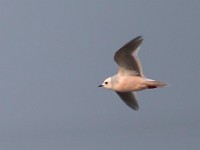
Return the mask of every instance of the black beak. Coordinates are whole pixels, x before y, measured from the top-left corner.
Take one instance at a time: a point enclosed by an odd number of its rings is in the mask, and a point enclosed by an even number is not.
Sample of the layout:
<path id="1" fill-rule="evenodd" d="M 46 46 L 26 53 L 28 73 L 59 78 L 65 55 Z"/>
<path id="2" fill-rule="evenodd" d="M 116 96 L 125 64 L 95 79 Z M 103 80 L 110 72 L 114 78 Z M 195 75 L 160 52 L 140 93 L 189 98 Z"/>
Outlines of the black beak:
<path id="1" fill-rule="evenodd" d="M 103 85 L 99 85 L 98 87 L 103 87 Z"/>

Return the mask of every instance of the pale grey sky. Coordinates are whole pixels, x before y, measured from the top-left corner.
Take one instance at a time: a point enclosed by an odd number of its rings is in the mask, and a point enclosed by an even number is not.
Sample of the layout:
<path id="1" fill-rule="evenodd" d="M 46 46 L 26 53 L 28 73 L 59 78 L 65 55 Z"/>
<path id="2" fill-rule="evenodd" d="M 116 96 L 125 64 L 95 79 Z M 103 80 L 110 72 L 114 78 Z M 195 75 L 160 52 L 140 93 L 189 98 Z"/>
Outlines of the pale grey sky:
<path id="1" fill-rule="evenodd" d="M 107 1 L 77 0 L 0 0 L 0 106 L 0 149 L 5 150 L 84 150 L 134 150 L 179 150 L 198 149 L 200 138 L 200 101 L 199 97 L 200 55 L 200 1 L 196 0 L 191 1 L 181 0 L 144 0 L 126 1 L 112 0 Z M 127 107 L 114 92 L 96 87 L 106 78 L 116 73 L 118 67 L 113 60 L 114 52 L 127 42 L 138 35 L 143 35 L 144 41 L 139 53 L 143 66 L 144 72 L 147 77 L 167 82 L 171 85 L 166 88 L 139 92 L 137 96 L 139 100 L 140 110 L 134 111 Z"/>

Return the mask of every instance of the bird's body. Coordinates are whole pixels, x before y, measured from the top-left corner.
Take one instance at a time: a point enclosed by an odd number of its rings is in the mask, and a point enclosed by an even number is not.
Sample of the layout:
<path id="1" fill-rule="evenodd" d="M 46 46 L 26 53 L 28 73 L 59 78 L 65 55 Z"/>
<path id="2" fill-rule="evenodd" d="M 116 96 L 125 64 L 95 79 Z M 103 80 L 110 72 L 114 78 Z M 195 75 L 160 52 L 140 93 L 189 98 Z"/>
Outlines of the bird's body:
<path id="1" fill-rule="evenodd" d="M 113 83 L 112 90 L 120 92 L 124 92 L 139 91 L 145 89 L 146 89 L 145 80 L 145 79 L 140 77 L 134 76 L 122 76 L 118 77 L 118 75 L 116 78 L 117 82 L 118 83 L 114 84 Z M 112 76 L 111 79 L 112 81 Z"/>
<path id="2" fill-rule="evenodd" d="M 139 58 L 137 57 L 137 53 L 143 40 L 141 36 L 137 37 L 126 44 L 115 53 L 114 58 L 119 67 L 118 68 L 118 73 L 115 75 L 106 79 L 99 87 L 103 87 L 115 91 L 124 102 L 130 107 L 135 110 L 139 109 L 139 106 L 133 92 L 138 91 L 140 91 L 146 89 L 151 89 L 160 87 L 164 87 L 166 84 L 162 82 L 146 78 L 143 74 L 142 67 Z"/>

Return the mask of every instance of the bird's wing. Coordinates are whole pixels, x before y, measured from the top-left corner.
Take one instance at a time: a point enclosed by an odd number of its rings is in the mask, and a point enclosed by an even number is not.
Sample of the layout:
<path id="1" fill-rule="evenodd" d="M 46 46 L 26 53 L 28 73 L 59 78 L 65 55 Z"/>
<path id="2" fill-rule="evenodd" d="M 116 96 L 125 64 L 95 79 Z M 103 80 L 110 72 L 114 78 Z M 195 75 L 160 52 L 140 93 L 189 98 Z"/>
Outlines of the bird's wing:
<path id="1" fill-rule="evenodd" d="M 116 92 L 123 101 L 123 102 L 129 106 L 131 108 L 135 110 L 138 110 L 139 108 L 139 106 L 135 96 L 134 93 L 130 92 Z"/>
<path id="2" fill-rule="evenodd" d="M 122 47 L 115 53 L 114 58 L 114 59 L 118 65 L 119 66 L 118 73 L 124 75 L 124 74 L 138 76 L 143 76 L 142 67 L 139 59 L 137 55 L 138 50 L 139 52 L 140 46 L 143 40 L 142 36 L 139 36 L 130 41 Z"/>

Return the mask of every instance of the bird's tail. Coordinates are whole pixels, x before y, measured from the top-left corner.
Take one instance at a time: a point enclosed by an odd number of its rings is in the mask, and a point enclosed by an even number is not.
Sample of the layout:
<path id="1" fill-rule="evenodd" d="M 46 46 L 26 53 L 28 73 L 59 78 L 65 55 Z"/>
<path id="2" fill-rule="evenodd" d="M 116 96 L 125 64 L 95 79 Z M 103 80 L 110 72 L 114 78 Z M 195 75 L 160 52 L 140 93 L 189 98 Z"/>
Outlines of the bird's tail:
<path id="1" fill-rule="evenodd" d="M 163 82 L 154 80 L 148 80 L 144 83 L 146 84 L 148 89 L 159 88 L 165 87 L 167 84 Z"/>

